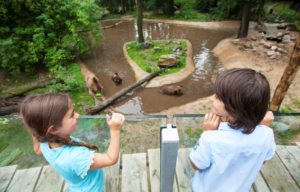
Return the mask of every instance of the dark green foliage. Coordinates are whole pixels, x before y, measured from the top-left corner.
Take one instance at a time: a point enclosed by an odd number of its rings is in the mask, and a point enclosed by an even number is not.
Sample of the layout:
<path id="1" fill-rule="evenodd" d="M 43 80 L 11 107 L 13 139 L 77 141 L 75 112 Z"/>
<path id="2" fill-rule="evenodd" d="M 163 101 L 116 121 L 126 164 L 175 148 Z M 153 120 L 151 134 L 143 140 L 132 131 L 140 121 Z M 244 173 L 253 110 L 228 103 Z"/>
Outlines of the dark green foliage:
<path id="1" fill-rule="evenodd" d="M 135 0 L 97 0 L 97 3 L 101 6 L 105 7 L 111 13 L 116 14 L 125 13 L 129 11 L 132 11 L 135 6 Z"/>
<path id="2" fill-rule="evenodd" d="M 100 37 L 98 29 L 100 25 L 98 21 L 100 17 L 99 7 L 95 4 L 93 0 L 15 0 L 0 0 L 0 55 L 1 59 L 0 68 L 4 69 L 15 75 L 25 71 L 33 71 L 37 68 L 42 68 L 46 67 L 51 68 L 58 65 L 65 65 L 74 62 L 75 56 L 86 53 L 89 49 L 90 44 L 88 40 L 93 40 Z M 88 36 L 88 32 L 93 35 Z"/>

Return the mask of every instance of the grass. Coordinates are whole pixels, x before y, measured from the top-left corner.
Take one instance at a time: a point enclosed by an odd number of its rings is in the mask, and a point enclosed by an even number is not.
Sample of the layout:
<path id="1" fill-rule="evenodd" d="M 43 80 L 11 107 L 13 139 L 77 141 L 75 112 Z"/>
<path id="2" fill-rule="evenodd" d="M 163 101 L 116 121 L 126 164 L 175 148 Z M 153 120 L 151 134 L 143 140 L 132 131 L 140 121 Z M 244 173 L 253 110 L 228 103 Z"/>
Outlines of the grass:
<path id="1" fill-rule="evenodd" d="M 181 40 L 158 40 L 156 41 L 151 41 L 152 46 L 151 47 L 146 49 L 142 48 L 142 45 L 137 42 L 131 42 L 126 45 L 126 50 L 128 51 L 128 55 L 130 56 L 132 60 L 136 62 L 140 68 L 146 72 L 151 73 L 156 71 L 159 69 L 158 64 L 158 60 L 161 55 L 172 54 L 174 54 L 173 50 L 171 50 L 177 46 L 181 46 L 181 50 L 178 55 L 179 55 L 179 64 L 175 67 L 166 70 L 160 75 L 165 75 L 175 73 L 179 71 L 186 66 L 186 54 L 185 49 L 187 48 L 187 44 L 185 41 Z"/>
<path id="2" fill-rule="evenodd" d="M 290 141 L 298 135 L 300 134 L 300 129 L 295 130 L 293 129 L 289 129 L 289 130 L 282 132 L 275 131 L 274 134 L 275 132 L 276 143 L 278 144 L 282 144 L 286 145 L 291 144 Z"/>

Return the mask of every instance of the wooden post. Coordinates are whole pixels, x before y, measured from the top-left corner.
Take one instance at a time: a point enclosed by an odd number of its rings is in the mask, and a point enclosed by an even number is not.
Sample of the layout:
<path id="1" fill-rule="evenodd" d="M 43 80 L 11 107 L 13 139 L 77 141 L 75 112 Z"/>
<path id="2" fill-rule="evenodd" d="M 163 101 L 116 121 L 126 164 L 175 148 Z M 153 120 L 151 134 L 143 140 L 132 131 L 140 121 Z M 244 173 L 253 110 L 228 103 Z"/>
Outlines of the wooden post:
<path id="1" fill-rule="evenodd" d="M 273 111 L 278 111 L 283 100 L 287 92 L 289 87 L 294 79 L 296 75 L 300 65 L 300 34 L 299 34 L 296 42 L 294 48 L 293 52 L 288 65 L 287 65 L 279 83 L 276 88 L 270 105 L 270 109 Z"/>
<path id="2" fill-rule="evenodd" d="M 130 91 L 146 82 L 150 80 L 156 76 L 160 73 L 166 69 L 161 69 L 147 76 L 133 84 L 123 89 L 119 92 L 114 95 L 98 105 L 94 107 L 87 110 L 88 114 L 90 114 L 92 115 L 97 113 L 103 110 L 108 106 L 110 105 L 118 99 Z"/>

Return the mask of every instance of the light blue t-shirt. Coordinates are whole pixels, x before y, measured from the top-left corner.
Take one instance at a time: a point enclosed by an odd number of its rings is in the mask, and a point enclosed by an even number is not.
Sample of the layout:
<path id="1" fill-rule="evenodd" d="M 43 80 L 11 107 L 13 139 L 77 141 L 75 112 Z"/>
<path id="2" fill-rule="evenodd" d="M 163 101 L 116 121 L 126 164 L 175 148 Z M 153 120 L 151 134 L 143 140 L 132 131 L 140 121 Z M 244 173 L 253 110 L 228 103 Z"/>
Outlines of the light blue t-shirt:
<path id="1" fill-rule="evenodd" d="M 60 147 L 51 149 L 46 141 L 45 143 L 41 143 L 41 151 L 43 155 L 48 162 L 52 167 L 55 170 L 64 178 L 68 185 L 69 192 L 102 192 L 104 189 L 104 173 L 102 169 L 89 170 L 90 166 L 93 162 L 93 158 L 94 152 L 86 147 L 82 146 L 72 146 L 64 145 Z M 80 141 L 79 139 L 72 137 L 72 141 Z"/>
<path id="2" fill-rule="evenodd" d="M 242 130 L 236 130 L 229 127 L 227 123 L 221 123 L 218 130 L 204 132 L 190 153 L 190 160 L 202 171 L 196 171 L 192 181 L 192 188 L 194 192 L 249 192 L 252 184 L 255 180 L 264 162 L 271 159 L 274 155 L 276 146 L 274 140 L 273 129 L 263 125 L 258 125 L 254 131 L 250 134 L 245 134 L 240 131 Z"/>

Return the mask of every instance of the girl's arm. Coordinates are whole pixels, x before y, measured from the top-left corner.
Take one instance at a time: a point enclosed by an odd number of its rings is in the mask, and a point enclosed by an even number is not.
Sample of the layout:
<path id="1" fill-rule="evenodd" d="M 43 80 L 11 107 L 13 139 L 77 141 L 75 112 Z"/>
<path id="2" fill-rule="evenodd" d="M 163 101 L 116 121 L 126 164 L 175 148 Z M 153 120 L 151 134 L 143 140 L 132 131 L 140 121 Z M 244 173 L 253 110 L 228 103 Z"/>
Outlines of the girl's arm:
<path id="1" fill-rule="evenodd" d="M 106 153 L 95 153 L 94 156 L 93 160 L 94 160 L 93 164 L 90 166 L 90 170 L 92 170 L 104 167 L 113 165 L 113 164 L 117 163 L 118 159 L 119 159 L 120 141 L 120 132 L 121 128 L 123 125 L 125 118 L 122 114 L 114 113 L 113 112 L 112 117 L 107 116 L 107 124 L 109 125 L 110 129 L 110 135 L 111 135 L 109 148 L 108 149 Z"/>
<path id="2" fill-rule="evenodd" d="M 34 151 L 37 155 L 41 155 L 40 144 L 36 138 L 32 135 L 33 147 Z"/>

